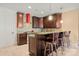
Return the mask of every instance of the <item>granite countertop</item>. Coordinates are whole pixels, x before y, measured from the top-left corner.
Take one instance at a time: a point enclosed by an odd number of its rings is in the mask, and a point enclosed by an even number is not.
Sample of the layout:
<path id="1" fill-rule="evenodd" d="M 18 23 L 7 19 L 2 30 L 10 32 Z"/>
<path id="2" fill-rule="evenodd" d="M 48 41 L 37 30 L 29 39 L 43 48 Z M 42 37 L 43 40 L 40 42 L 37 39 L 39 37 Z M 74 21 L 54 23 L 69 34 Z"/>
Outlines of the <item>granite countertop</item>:
<path id="1" fill-rule="evenodd" d="M 35 33 L 40 35 L 41 33 L 41 35 L 46 34 L 51 34 L 57 32 L 65 32 L 63 31 L 53 31 L 49 32 L 39 32 Z"/>
<path id="2" fill-rule="evenodd" d="M 29 34 L 36 34 L 40 35 L 49 34 L 57 32 L 65 32 L 63 30 L 61 31 L 57 31 L 45 32 L 26 32 Z"/>

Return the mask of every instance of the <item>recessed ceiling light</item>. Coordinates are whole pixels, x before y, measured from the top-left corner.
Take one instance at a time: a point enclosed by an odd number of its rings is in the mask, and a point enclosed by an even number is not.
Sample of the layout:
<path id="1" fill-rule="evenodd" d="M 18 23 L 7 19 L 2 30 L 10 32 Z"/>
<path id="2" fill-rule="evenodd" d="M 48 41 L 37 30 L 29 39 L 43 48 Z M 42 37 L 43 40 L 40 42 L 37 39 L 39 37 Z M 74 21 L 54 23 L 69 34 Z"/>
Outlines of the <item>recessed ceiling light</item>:
<path id="1" fill-rule="evenodd" d="M 49 15 L 48 18 L 49 21 L 53 20 L 53 16 L 51 15 Z"/>
<path id="2" fill-rule="evenodd" d="M 44 11 L 41 11 L 41 14 L 44 14 Z"/>
<path id="3" fill-rule="evenodd" d="M 27 7 L 30 9 L 33 7 L 29 6 Z"/>

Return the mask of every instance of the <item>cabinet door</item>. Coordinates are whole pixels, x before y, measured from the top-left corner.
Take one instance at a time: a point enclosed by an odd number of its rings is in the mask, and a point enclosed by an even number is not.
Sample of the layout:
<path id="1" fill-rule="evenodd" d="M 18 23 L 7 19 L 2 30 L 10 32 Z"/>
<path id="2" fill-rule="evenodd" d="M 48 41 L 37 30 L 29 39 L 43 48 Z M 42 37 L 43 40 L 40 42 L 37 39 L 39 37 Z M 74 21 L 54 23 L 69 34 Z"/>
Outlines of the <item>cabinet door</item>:
<path id="1" fill-rule="evenodd" d="M 48 16 L 44 17 L 43 18 L 43 27 L 46 28 L 61 28 L 61 22 L 60 24 L 61 18 L 61 14 L 59 12 L 58 14 L 54 14 L 52 15 L 53 19 L 51 20 L 48 19 Z"/>
<path id="2" fill-rule="evenodd" d="M 32 19 L 32 27 L 35 28 L 43 28 L 43 19 L 41 17 L 37 17 L 33 16 Z"/>
<path id="3" fill-rule="evenodd" d="M 18 45 L 22 45 L 27 44 L 27 33 L 23 33 L 16 35 L 18 36 L 17 43 Z"/>
<path id="4" fill-rule="evenodd" d="M 37 46 L 36 42 L 36 38 L 34 37 L 29 36 L 29 54 L 34 56 L 37 55 L 37 49 L 36 44 Z"/>
<path id="5" fill-rule="evenodd" d="M 43 18 L 43 27 L 46 28 L 55 28 L 55 19 L 50 20 L 49 21 L 48 16 L 47 16 Z"/>
<path id="6" fill-rule="evenodd" d="M 16 44 L 16 37 L 17 35 L 16 36 L 17 31 L 16 24 L 16 12 L 15 11 L 3 8 L 0 8 L 0 48 L 6 47 Z"/>
<path id="7" fill-rule="evenodd" d="M 39 21 L 39 28 L 43 28 L 43 18 L 41 17 Z"/>
<path id="8" fill-rule="evenodd" d="M 17 28 L 22 28 L 23 26 L 23 13 L 19 12 L 17 12 Z"/>
<path id="9" fill-rule="evenodd" d="M 62 27 L 61 20 L 62 15 L 61 14 L 57 14 L 55 15 L 56 17 L 56 28 L 61 28 Z"/>

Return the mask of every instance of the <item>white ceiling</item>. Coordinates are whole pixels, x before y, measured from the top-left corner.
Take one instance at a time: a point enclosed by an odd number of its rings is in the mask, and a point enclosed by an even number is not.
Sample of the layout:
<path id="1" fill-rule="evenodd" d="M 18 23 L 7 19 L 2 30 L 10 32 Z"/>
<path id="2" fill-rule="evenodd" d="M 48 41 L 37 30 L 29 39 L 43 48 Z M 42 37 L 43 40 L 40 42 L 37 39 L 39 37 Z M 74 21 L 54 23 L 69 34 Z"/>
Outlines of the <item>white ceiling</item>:
<path id="1" fill-rule="evenodd" d="M 30 12 L 31 14 L 31 15 L 35 16 L 39 16 L 40 17 L 45 16 L 49 14 L 53 14 L 53 13 L 66 11 L 77 8 L 79 8 L 79 3 L 50 3 L 52 4 L 48 3 L 0 3 L 0 7 L 4 7 L 17 11 L 24 12 L 25 13 Z M 33 8 L 31 9 L 28 8 L 29 5 Z M 45 12 L 43 13 L 45 14 L 41 14 L 41 11 Z M 60 9 L 62 6 L 63 9 L 62 10 Z M 51 6 L 51 12 L 50 9 L 50 4 Z"/>

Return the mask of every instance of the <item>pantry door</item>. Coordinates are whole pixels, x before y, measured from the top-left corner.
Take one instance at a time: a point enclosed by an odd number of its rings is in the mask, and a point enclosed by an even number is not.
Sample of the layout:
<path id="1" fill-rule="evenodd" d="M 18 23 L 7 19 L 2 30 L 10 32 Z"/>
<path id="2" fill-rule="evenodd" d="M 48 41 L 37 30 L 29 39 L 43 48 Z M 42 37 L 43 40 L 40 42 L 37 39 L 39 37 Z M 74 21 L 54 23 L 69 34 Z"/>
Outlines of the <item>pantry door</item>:
<path id="1" fill-rule="evenodd" d="M 16 12 L 12 10 L 5 8 L 0 8 L 0 48 L 3 47 L 11 46 L 12 45 L 16 44 L 17 40 L 16 39 L 17 36 L 16 35 L 17 31 L 16 26 Z"/>

